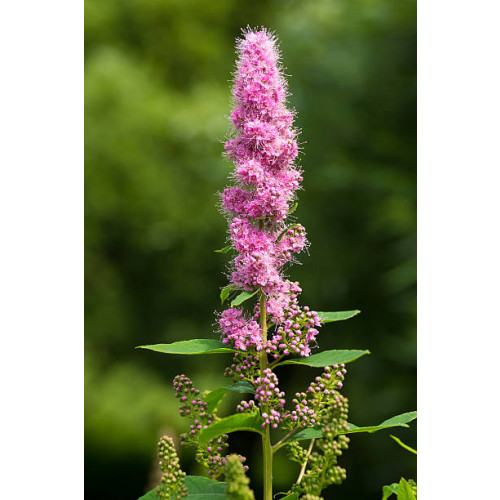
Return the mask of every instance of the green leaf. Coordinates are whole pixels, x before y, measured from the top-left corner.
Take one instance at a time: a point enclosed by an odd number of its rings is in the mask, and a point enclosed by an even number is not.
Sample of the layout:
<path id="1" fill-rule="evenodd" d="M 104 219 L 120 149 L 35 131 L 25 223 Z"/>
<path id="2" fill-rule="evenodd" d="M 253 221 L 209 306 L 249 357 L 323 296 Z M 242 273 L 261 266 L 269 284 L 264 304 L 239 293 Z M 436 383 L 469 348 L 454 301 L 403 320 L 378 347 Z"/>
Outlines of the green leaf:
<path id="1" fill-rule="evenodd" d="M 250 382 L 246 381 L 238 381 L 226 387 L 228 390 L 240 393 L 255 393 L 255 391 L 254 387 Z"/>
<path id="2" fill-rule="evenodd" d="M 316 438 L 322 438 L 322 427 L 311 427 L 309 428 L 303 429 L 292 435 L 283 442 L 282 445 L 288 444 L 288 443 L 296 441 L 305 440 Z"/>
<path id="3" fill-rule="evenodd" d="M 241 304 L 252 297 L 257 294 L 259 290 L 253 291 L 255 292 L 245 291 L 241 292 L 231 303 L 231 307 L 233 307 L 237 306 Z"/>
<path id="4" fill-rule="evenodd" d="M 208 413 L 213 413 L 215 409 L 226 395 L 230 391 L 241 393 L 255 393 L 254 387 L 250 382 L 244 381 L 239 381 L 229 386 L 218 388 L 213 390 L 204 397 L 205 402 L 209 404 L 206 411 Z"/>
<path id="5" fill-rule="evenodd" d="M 396 441 L 400 446 L 409 451 L 417 455 L 417 451 L 404 443 L 398 438 L 392 435 L 389 436 Z"/>
<path id="6" fill-rule="evenodd" d="M 255 414 L 250 414 L 242 413 L 240 414 L 235 414 L 224 418 L 210 425 L 200 433 L 199 440 L 200 446 L 206 446 L 209 441 L 223 434 L 227 434 L 233 432 L 246 430 L 263 434 L 261 426 L 262 421 L 260 417 Z"/>
<path id="7" fill-rule="evenodd" d="M 378 426 L 364 427 L 358 427 L 352 424 L 348 423 L 349 429 L 338 431 L 338 434 L 345 434 L 365 432 L 375 432 L 387 428 L 400 426 L 401 427 L 410 427 L 406 424 L 417 418 L 417 412 L 408 412 L 388 419 Z M 312 427 L 300 430 L 283 441 L 280 445 L 276 447 L 274 451 L 276 451 L 285 445 L 291 442 L 316 438 L 322 438 L 322 427 L 316 426 L 318 427 Z"/>
<path id="8" fill-rule="evenodd" d="M 354 310 L 350 311 L 328 312 L 318 312 L 318 317 L 322 323 L 326 323 L 338 321 L 345 320 L 349 319 L 357 315 L 362 311 L 359 310 Z"/>
<path id="9" fill-rule="evenodd" d="M 194 339 L 186 341 L 180 341 L 168 344 L 160 344 L 139 346 L 136 348 L 146 349 L 158 352 L 170 354 L 195 355 L 200 354 L 206 354 L 223 353 L 236 352 L 235 350 L 227 347 L 222 342 L 212 339 Z"/>
<path id="10" fill-rule="evenodd" d="M 413 412 L 409 412 L 395 416 L 383 422 L 377 426 L 358 427 L 353 424 L 348 423 L 349 428 L 346 430 L 339 431 L 340 434 L 347 434 L 365 432 L 372 433 L 384 429 L 394 427 L 409 427 L 407 424 L 417 418 L 417 412 L 415 411 Z"/>
<path id="11" fill-rule="evenodd" d="M 188 493 L 184 499 L 189 500 L 228 500 L 227 489 L 227 483 L 217 481 L 201 476 L 186 476 L 185 481 L 185 486 L 187 487 Z M 156 494 L 156 489 L 155 487 L 137 500 L 158 500 L 159 497 Z"/>
<path id="12" fill-rule="evenodd" d="M 213 251 L 216 253 L 220 253 L 225 254 L 229 252 L 233 247 L 232 245 L 228 245 L 218 250 Z"/>
<path id="13" fill-rule="evenodd" d="M 293 206 L 288 210 L 287 215 L 293 214 L 292 213 L 296 210 L 298 206 L 298 202 L 295 202 Z"/>
<path id="14" fill-rule="evenodd" d="M 206 413 L 210 414 L 214 413 L 215 410 L 227 393 L 229 391 L 225 387 L 221 387 L 213 390 L 204 396 L 204 399 L 208 406 L 207 405 Z"/>
<path id="15" fill-rule="evenodd" d="M 285 228 L 280 234 L 277 239 L 276 242 L 280 242 L 288 230 L 293 228 L 296 227 L 301 226 L 300 224 L 296 223 L 294 223 Z"/>
<path id="16" fill-rule="evenodd" d="M 138 498 L 140 499 L 137 500 L 158 500 L 159 498 L 156 493 L 156 487 L 155 487 L 144 495 Z"/>
<path id="17" fill-rule="evenodd" d="M 398 483 L 393 483 L 390 485 L 383 486 L 382 492 L 383 494 L 382 500 L 386 500 L 388 498 L 393 494 L 397 495 L 398 491 Z"/>
<path id="18" fill-rule="evenodd" d="M 286 496 L 281 498 L 280 500 L 298 500 L 298 494 L 296 493 L 292 493 Z"/>
<path id="19" fill-rule="evenodd" d="M 223 304 L 233 291 L 235 291 L 239 289 L 236 285 L 230 284 L 222 288 L 221 292 L 220 293 L 221 303 Z"/>
<path id="20" fill-rule="evenodd" d="M 403 478 L 401 478 L 398 488 L 397 493 L 397 499 L 400 500 L 416 500 L 416 498 L 409 485 L 407 481 Z"/>
<path id="21" fill-rule="evenodd" d="M 225 500 L 228 498 L 227 491 L 227 483 L 215 481 L 206 477 L 198 476 L 186 476 L 185 480 L 185 484 L 188 490 L 188 494 L 185 498 L 185 500 Z"/>
<path id="22" fill-rule="evenodd" d="M 307 357 L 290 359 L 279 363 L 276 366 L 291 364 L 296 364 L 314 367 L 323 367 L 338 364 L 351 362 L 361 357 L 366 354 L 370 354 L 370 351 L 366 350 L 329 350 L 317 354 L 311 355 Z"/>
<path id="23" fill-rule="evenodd" d="M 404 425 L 416 419 L 417 417 L 417 411 L 413 411 L 411 412 L 407 412 L 390 418 L 383 422 L 380 426 L 399 426 L 408 427 L 408 425 Z"/>

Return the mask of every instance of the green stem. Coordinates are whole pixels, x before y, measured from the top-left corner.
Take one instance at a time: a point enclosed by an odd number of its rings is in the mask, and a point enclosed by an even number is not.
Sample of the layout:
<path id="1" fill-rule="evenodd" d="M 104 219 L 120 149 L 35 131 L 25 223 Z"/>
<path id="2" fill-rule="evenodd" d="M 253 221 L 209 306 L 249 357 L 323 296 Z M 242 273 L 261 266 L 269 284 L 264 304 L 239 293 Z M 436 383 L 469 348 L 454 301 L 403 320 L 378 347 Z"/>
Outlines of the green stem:
<path id="1" fill-rule="evenodd" d="M 267 322 L 266 301 L 266 297 L 264 292 L 260 289 L 260 324 L 262 343 L 265 344 L 267 343 Z M 267 355 L 265 349 L 260 350 L 260 368 L 261 372 L 268 367 L 268 360 Z"/>
<path id="2" fill-rule="evenodd" d="M 271 446 L 270 435 L 270 429 L 269 425 L 265 428 L 265 433 L 262 437 L 263 450 L 264 472 L 264 485 L 263 496 L 264 500 L 272 500 L 273 496 L 272 489 L 272 473 L 273 455 Z"/>
<path id="3" fill-rule="evenodd" d="M 305 472 L 309 458 L 311 454 L 312 450 L 315 441 L 314 437 L 310 442 L 305 461 L 302 465 L 298 478 L 296 482 L 299 485 L 301 481 L 305 473 Z"/>
<path id="4" fill-rule="evenodd" d="M 272 362 L 269 364 L 269 368 L 271 368 L 271 369 L 277 364 L 284 358 L 284 356 L 280 356 L 280 357 L 276 359 Z"/>
<path id="5" fill-rule="evenodd" d="M 294 434 L 300 430 L 300 428 L 298 428 L 292 430 L 284 436 L 278 442 L 273 445 L 273 453 L 274 453 L 280 449 L 283 445 L 284 441 Z"/>
<path id="6" fill-rule="evenodd" d="M 270 437 L 270 428 L 268 424 L 262 437 L 263 453 L 263 469 L 264 481 L 263 500 L 272 500 L 272 475 L 273 453 Z M 266 301 L 265 293 L 261 290 L 260 293 L 260 324 L 263 344 L 267 343 L 267 324 Z M 261 374 L 269 365 L 267 355 L 265 349 L 262 349 L 260 353 L 260 360 L 259 358 Z"/>

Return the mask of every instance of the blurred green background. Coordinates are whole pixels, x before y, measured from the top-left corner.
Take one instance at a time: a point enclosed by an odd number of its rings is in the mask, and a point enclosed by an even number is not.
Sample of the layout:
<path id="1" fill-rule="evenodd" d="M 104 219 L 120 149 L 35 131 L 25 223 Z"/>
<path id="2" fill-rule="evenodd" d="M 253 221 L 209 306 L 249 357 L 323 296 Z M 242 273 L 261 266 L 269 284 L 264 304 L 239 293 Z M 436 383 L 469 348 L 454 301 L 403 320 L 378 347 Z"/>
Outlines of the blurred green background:
<path id="1" fill-rule="evenodd" d="M 229 132 L 230 80 L 234 65 L 234 40 L 244 26 L 265 26 L 278 32 L 289 79 L 292 106 L 297 110 L 303 153 L 299 160 L 305 172 L 297 216 L 308 232 L 310 251 L 289 274 L 303 285 L 301 303 L 319 310 L 362 309 L 362 314 L 351 320 L 324 326 L 319 337 L 321 348 L 367 348 L 373 353 L 350 365 L 344 391 L 350 399 L 350 421 L 358 425 L 376 424 L 393 415 L 416 409 L 416 4 L 415 0 L 214 1 L 198 0 L 86 0 L 85 102 L 86 132 L 86 336 L 85 473 L 86 499 L 137 499 L 154 480 L 156 441 L 162 432 L 181 433 L 188 424 L 179 418 L 170 382 L 177 373 L 186 372 L 202 390 L 222 385 L 226 355 L 183 358 L 136 350 L 133 346 L 200 337 L 216 337 L 213 311 L 220 310 L 219 289 L 226 284 L 224 272 L 228 257 L 212 251 L 225 245 L 226 223 L 216 208 L 217 194 L 226 184 L 232 165 L 222 158 L 223 142 Z M 343 486 L 327 489 L 324 498 L 379 499 L 382 485 L 416 475 L 416 460 L 383 433 L 354 436 L 341 462 L 349 474 Z M 230 438 L 231 449 L 247 456 L 254 488 L 260 498 L 259 440 L 240 432 Z M 282 368 L 278 375 L 287 394 L 305 388 L 317 370 Z M 282 491 L 297 477 L 297 466 L 278 453 L 275 470 L 275 492 Z M 410 428 L 391 432 L 416 447 L 416 423 Z M 201 473 L 188 452 L 180 457 L 188 473 Z"/>

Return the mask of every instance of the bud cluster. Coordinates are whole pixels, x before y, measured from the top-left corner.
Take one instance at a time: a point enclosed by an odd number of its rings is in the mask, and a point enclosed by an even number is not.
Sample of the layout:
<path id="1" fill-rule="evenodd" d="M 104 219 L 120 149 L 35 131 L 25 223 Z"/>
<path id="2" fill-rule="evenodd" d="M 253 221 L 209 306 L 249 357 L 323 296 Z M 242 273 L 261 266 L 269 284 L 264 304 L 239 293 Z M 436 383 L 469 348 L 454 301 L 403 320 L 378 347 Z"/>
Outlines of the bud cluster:
<path id="1" fill-rule="evenodd" d="M 330 366 L 324 367 L 324 372 L 321 376 L 317 376 L 314 382 L 311 383 L 307 390 L 308 399 L 310 400 L 312 405 L 320 417 L 329 408 L 337 402 L 341 398 L 338 392 L 343 386 L 343 382 L 347 371 L 343 363 L 339 365 L 337 364 Z"/>
<path id="2" fill-rule="evenodd" d="M 229 500 L 254 500 L 254 493 L 249 487 L 250 480 L 244 472 L 249 468 L 243 465 L 245 458 L 238 455 L 232 454 L 227 457 L 227 460 L 224 468 L 225 480 L 228 486 L 227 493 Z"/>
<path id="3" fill-rule="evenodd" d="M 285 393 L 281 391 L 278 386 L 278 379 L 275 373 L 274 373 L 268 368 L 262 371 L 262 376 L 257 378 L 255 381 L 256 387 L 255 399 L 257 402 L 257 406 L 261 408 L 261 415 L 263 419 L 262 427 L 264 428 L 269 424 L 274 430 L 282 420 L 282 416 L 280 412 L 283 410 L 285 403 Z"/>
<path id="4" fill-rule="evenodd" d="M 181 416 L 187 416 L 191 418 L 193 423 L 191 424 L 189 433 L 180 435 L 182 445 L 192 446 L 196 448 L 196 458 L 198 462 L 209 468 L 209 477 L 216 478 L 221 474 L 225 463 L 225 457 L 228 446 L 227 442 L 228 436 L 225 434 L 209 441 L 207 447 L 200 447 L 198 444 L 199 435 L 201 431 L 214 422 L 215 416 L 206 412 L 208 405 L 199 395 L 200 391 L 194 387 L 193 383 L 186 375 L 177 375 L 174 379 L 175 396 L 180 399 L 182 403 L 179 412 Z"/>
<path id="5" fill-rule="evenodd" d="M 319 497 L 322 490 L 332 484 L 340 484 L 346 477 L 346 471 L 337 464 L 338 459 L 348 447 L 349 438 L 341 433 L 348 428 L 347 420 L 348 416 L 348 399 L 338 392 L 342 385 L 346 371 L 343 364 L 324 368 L 324 373 L 312 382 L 305 393 L 297 393 L 295 410 L 289 414 L 288 428 L 297 428 L 297 423 L 304 427 L 315 425 L 322 425 L 322 437 L 314 440 L 311 446 L 312 452 L 308 454 L 304 448 L 297 442 L 289 443 L 288 448 L 289 457 L 303 466 L 305 472 L 300 483 L 293 486 L 293 491 L 307 495 L 311 495 L 310 498 Z M 307 424 L 302 425 L 300 418 Z"/>
<path id="6" fill-rule="evenodd" d="M 412 479 L 408 479 L 407 481 L 409 485 L 412 492 L 415 496 L 417 499 L 417 483 Z"/>
<path id="7" fill-rule="evenodd" d="M 324 426 L 331 427 L 338 433 L 349 429 L 347 421 L 348 415 L 348 399 L 344 396 L 338 393 L 324 410 L 322 419 Z"/>
<path id="8" fill-rule="evenodd" d="M 295 429 L 299 427 L 310 427 L 321 424 L 330 409 L 336 409 L 341 403 L 342 397 L 338 391 L 342 388 L 346 372 L 345 364 L 335 365 L 325 367 L 322 375 L 316 377 L 314 381 L 307 388 L 306 392 L 296 393 L 293 401 L 294 409 L 286 415 L 286 426 L 290 429 Z"/>
<path id="9" fill-rule="evenodd" d="M 186 474 L 181 471 L 178 457 L 176 453 L 172 439 L 167 436 L 163 436 L 158 443 L 159 465 L 163 473 L 160 485 L 156 489 L 157 496 L 162 500 L 170 500 L 173 498 L 178 499 L 187 496 L 187 489 L 184 483 Z"/>
<path id="10" fill-rule="evenodd" d="M 305 400 L 306 394 L 304 393 L 296 393 L 296 398 L 292 400 L 295 405 L 295 409 L 288 414 L 288 419 L 295 424 L 292 428 L 297 426 L 306 427 L 311 427 L 317 424 L 318 420 L 318 417 L 314 409 L 308 406 L 309 402 L 306 398 Z"/>
<path id="11" fill-rule="evenodd" d="M 258 357 L 252 354 L 235 353 L 232 364 L 225 371 L 225 376 L 233 377 L 234 381 L 247 380 L 253 384 L 259 373 L 259 361 Z"/>
<path id="12" fill-rule="evenodd" d="M 179 414 L 182 416 L 194 415 L 205 412 L 208 405 L 199 397 L 200 391 L 194 387 L 193 382 L 185 375 L 181 374 L 176 376 L 174 379 L 173 384 L 175 392 L 175 397 L 179 398 L 182 403 L 179 410 Z"/>
<path id="13" fill-rule="evenodd" d="M 287 450 L 289 459 L 302 465 L 307 462 L 308 458 L 308 454 L 307 450 L 300 445 L 298 441 L 291 441 L 287 446 Z"/>
<path id="14" fill-rule="evenodd" d="M 207 447 L 205 448 L 198 447 L 196 455 L 196 458 L 198 462 L 207 466 L 209 475 L 212 479 L 216 479 L 223 471 L 224 466 L 226 462 L 226 455 L 228 447 L 227 440 L 229 436 L 225 434 L 209 441 Z"/>
<path id="15" fill-rule="evenodd" d="M 308 356 L 311 351 L 310 345 L 315 342 L 318 332 L 317 327 L 322 326 L 316 312 L 310 310 L 307 306 L 300 308 L 297 298 L 301 290 L 299 284 L 288 281 L 284 281 L 268 298 L 266 305 L 266 314 L 278 325 L 274 333 L 264 346 L 266 353 L 272 355 L 274 359 L 292 354 L 302 356 Z M 254 313 L 258 315 L 261 307 L 257 305 Z"/>

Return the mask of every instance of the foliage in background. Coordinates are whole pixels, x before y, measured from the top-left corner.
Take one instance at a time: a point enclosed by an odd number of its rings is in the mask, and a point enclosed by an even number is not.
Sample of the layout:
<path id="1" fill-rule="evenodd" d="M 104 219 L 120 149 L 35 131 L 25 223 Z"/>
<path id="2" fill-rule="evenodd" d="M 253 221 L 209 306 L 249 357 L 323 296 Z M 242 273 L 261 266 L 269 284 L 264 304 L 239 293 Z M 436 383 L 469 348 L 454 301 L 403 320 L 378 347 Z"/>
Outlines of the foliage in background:
<path id="1" fill-rule="evenodd" d="M 230 1 L 86 0 L 86 489 L 89 499 L 138 498 L 146 489 L 155 454 L 154 443 L 167 427 L 173 435 L 181 430 L 170 385 L 172 377 L 181 370 L 203 382 L 201 390 L 224 383 L 212 375 L 226 363 L 217 357 L 201 364 L 179 358 L 165 366 L 164 360 L 136 353 L 129 346 L 211 336 L 217 300 L 214 287 L 223 285 L 224 258 L 208 250 L 223 247 L 224 222 L 213 205 L 231 167 L 221 159 L 222 143 L 228 132 L 226 117 L 230 109 L 228 77 L 232 70 L 233 41 L 242 26 L 263 24 L 278 31 L 283 44 L 285 65 L 292 76 L 290 102 L 297 110 L 303 150 L 304 188 L 298 213 L 313 243 L 304 266 L 293 269 L 293 278 L 302 282 L 304 301 L 319 310 L 346 309 L 355 303 L 364 314 L 321 335 L 323 348 L 365 346 L 375 355 L 352 369 L 345 389 L 353 415 L 358 415 L 360 424 L 381 420 L 415 406 L 415 124 L 415 2 L 390 0 Z M 343 498 L 380 498 L 379 484 L 390 484 L 394 477 L 414 477 L 414 462 L 386 445 L 386 438 L 375 433 L 359 445 L 353 441 L 343 464 L 351 473 L 337 494 Z M 298 390 L 305 373 L 300 367 L 290 367 L 286 392 Z M 286 485 L 295 474 L 276 462 L 277 480 Z M 192 456 L 180 456 L 183 468 L 196 475 Z M 253 439 L 235 443 L 250 458 Z M 415 439 L 413 429 L 400 437 L 411 444 Z M 259 481 L 257 466 L 252 481 Z"/>

